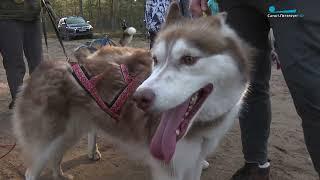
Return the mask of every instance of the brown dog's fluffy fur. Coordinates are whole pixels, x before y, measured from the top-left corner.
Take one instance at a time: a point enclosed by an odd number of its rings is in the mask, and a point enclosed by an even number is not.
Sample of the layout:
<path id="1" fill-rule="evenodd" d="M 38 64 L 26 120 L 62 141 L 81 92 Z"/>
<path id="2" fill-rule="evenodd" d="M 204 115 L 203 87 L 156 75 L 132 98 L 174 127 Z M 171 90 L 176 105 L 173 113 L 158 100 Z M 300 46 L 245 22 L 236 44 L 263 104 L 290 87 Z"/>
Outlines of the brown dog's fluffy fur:
<path id="1" fill-rule="evenodd" d="M 102 111 L 94 101 L 78 83 L 71 74 L 72 70 L 69 64 L 63 61 L 45 61 L 36 69 L 22 90 L 16 103 L 16 107 L 13 120 L 14 124 L 14 130 L 22 150 L 23 156 L 27 163 L 28 168 L 26 174 L 26 179 L 36 179 L 45 165 L 49 162 L 49 166 L 53 172 L 53 176 L 58 179 L 65 177 L 59 167 L 64 153 L 68 149 L 85 133 L 98 127 L 104 131 L 110 136 L 128 142 L 132 139 L 139 140 L 146 143 L 148 139 L 149 129 L 145 118 L 145 113 L 138 109 L 131 98 L 126 102 L 122 110 L 119 123 L 116 123 L 109 115 Z M 98 92 L 105 102 L 110 103 L 125 85 L 125 83 L 121 74 L 119 64 L 126 64 L 130 74 L 141 77 L 141 83 L 150 74 L 152 61 L 149 51 L 142 49 L 110 47 L 106 47 L 85 58 L 79 59 L 90 75 L 101 75 L 102 77 L 97 84 L 97 88 Z"/>

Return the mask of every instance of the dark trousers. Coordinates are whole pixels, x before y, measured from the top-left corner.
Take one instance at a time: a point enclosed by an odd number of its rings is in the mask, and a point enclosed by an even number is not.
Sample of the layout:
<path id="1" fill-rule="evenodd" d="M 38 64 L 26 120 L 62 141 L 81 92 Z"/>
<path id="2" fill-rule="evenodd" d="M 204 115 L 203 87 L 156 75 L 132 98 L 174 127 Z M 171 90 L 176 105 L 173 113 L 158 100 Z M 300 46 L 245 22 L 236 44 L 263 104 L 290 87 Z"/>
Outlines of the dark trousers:
<path id="1" fill-rule="evenodd" d="M 150 31 L 149 30 L 149 35 L 150 45 L 150 49 L 152 49 L 154 43 L 157 33 L 158 32 Z"/>
<path id="2" fill-rule="evenodd" d="M 255 58 L 250 91 L 245 100 L 245 105 L 241 113 L 240 118 L 241 135 L 244 157 L 247 161 L 263 163 L 267 161 L 267 155 L 268 139 L 270 131 L 271 113 L 269 91 L 270 69 L 270 45 L 268 39 L 268 31 L 272 26 L 277 44 L 277 50 L 282 67 L 282 71 L 294 102 L 297 112 L 302 120 L 302 125 L 306 144 L 316 170 L 320 175 L 320 71 L 320 17 L 317 11 L 317 7 L 320 7 L 320 1 L 316 0 L 304 1 L 292 0 L 290 1 L 260 2 L 252 0 L 222 0 L 220 4 L 221 9 L 228 12 L 228 22 L 242 38 L 258 49 L 258 54 Z M 297 14 L 302 15 L 295 18 L 282 18 L 268 17 L 268 11 L 270 6 L 275 6 L 278 10 L 291 9 L 297 9 Z"/>
<path id="3" fill-rule="evenodd" d="M 18 89 L 22 85 L 24 76 L 26 71 L 25 64 L 23 58 L 23 53 L 25 56 L 28 64 L 29 72 L 31 74 L 36 67 L 41 61 L 42 57 L 41 30 L 39 21 L 27 22 L 11 20 L 0 20 L 0 30 L 1 28 L 0 37 L 0 52 L 3 58 L 3 64 L 6 71 L 7 79 L 11 94 L 13 100 L 15 99 Z"/>

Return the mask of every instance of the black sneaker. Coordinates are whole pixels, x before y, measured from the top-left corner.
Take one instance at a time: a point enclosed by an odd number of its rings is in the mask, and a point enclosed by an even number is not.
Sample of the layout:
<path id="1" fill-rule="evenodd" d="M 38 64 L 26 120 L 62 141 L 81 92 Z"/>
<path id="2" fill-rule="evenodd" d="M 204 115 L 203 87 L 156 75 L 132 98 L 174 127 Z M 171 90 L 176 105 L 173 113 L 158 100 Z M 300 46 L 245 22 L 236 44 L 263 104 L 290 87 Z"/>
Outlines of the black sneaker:
<path id="1" fill-rule="evenodd" d="M 269 180 L 270 168 L 270 163 L 268 162 L 263 165 L 259 165 L 258 163 L 247 163 L 234 174 L 230 180 Z"/>

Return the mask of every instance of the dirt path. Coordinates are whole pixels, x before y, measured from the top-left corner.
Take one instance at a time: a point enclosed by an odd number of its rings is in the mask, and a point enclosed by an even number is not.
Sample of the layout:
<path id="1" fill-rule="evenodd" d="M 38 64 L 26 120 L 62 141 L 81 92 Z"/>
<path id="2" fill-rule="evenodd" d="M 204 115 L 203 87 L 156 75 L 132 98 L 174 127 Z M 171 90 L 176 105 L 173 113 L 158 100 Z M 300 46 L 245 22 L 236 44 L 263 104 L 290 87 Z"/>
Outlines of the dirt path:
<path id="1" fill-rule="evenodd" d="M 300 121 L 294 109 L 292 101 L 280 71 L 273 69 L 272 73 L 271 88 L 273 118 L 270 142 L 269 146 L 270 158 L 272 161 L 272 172 L 271 177 L 275 180 L 318 180 L 315 173 L 305 147 Z M 130 161 L 126 156 L 118 151 L 102 137 L 99 137 L 99 143 L 103 158 L 97 162 L 92 162 L 87 159 L 86 152 L 86 141 L 84 137 L 65 157 L 63 166 L 64 172 L 74 175 L 75 179 L 84 180 L 98 180 L 103 179 L 126 180 L 149 180 L 150 176 L 148 169 L 139 162 Z M 211 164 L 210 168 L 203 173 L 202 180 L 226 180 L 242 165 L 243 161 L 242 157 L 240 136 L 238 123 L 236 123 L 233 128 L 224 139 L 220 147 L 216 153 L 208 159 Z M 10 119 L 11 113 L 7 107 L 10 100 L 6 80 L 5 73 L 2 66 L 0 66 L 0 144 L 10 143 L 15 142 L 10 135 Z M 17 148 L 5 158 L 0 160 L 0 180 L 22 179 L 25 169 L 19 155 L 19 149 Z M 51 58 L 64 58 L 57 41 L 53 39 L 49 39 L 49 54 Z M 69 53 L 77 46 L 87 40 L 77 40 L 64 43 Z M 142 40 L 135 40 L 132 46 L 139 47 L 147 47 L 147 43 Z M 0 156 L 8 150 L 0 147 Z M 42 179 L 48 179 L 45 174 Z"/>

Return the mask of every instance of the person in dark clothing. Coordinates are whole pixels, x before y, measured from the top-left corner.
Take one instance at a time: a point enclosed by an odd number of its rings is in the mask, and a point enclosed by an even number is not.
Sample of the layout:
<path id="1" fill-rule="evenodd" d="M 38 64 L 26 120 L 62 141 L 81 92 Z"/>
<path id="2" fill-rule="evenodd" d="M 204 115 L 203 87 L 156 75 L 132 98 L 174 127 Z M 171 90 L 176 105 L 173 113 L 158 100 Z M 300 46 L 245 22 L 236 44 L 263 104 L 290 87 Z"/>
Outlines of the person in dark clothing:
<path id="1" fill-rule="evenodd" d="M 40 24 L 40 0 L 1 0 L 0 5 L 0 52 L 3 58 L 3 63 L 6 73 L 12 100 L 9 106 L 9 110 L 13 107 L 17 92 L 20 86 L 22 85 L 24 76 L 26 71 L 23 55 L 24 54 L 28 63 L 29 73 L 31 73 L 43 59 L 42 54 L 41 29 Z"/>
<path id="2" fill-rule="evenodd" d="M 123 19 L 121 25 L 122 30 L 125 31 L 128 27 L 127 23 L 125 19 Z"/>
<path id="3" fill-rule="evenodd" d="M 241 135 L 244 157 L 246 162 L 244 166 L 235 173 L 232 179 L 237 180 L 265 180 L 269 179 L 270 164 L 267 155 L 267 147 L 270 130 L 271 114 L 269 88 L 269 83 L 271 71 L 270 52 L 271 51 L 268 35 L 271 26 L 277 43 L 276 49 L 281 63 L 281 68 L 295 105 L 296 110 L 302 121 L 302 126 L 306 145 L 316 171 L 320 174 L 320 142 L 318 138 L 320 137 L 320 25 L 320 17 L 318 13 L 320 5 L 320 0 L 300 1 L 296 0 L 284 1 L 271 0 L 269 1 L 247 0 L 218 0 L 220 10 L 228 13 L 227 23 L 245 40 L 257 48 L 259 52 L 255 58 L 250 91 L 245 99 L 245 107 L 240 116 Z M 191 0 L 190 6 L 193 16 L 201 16 L 203 11 L 207 9 L 207 5 L 206 0 Z"/>

